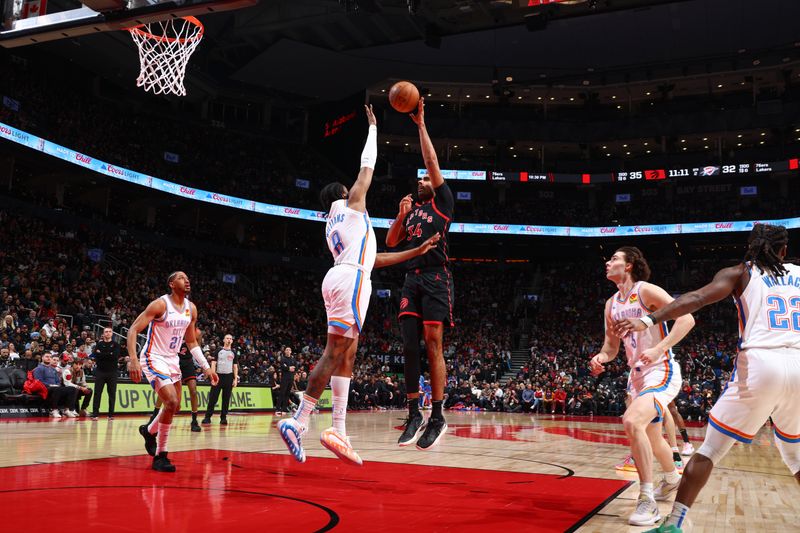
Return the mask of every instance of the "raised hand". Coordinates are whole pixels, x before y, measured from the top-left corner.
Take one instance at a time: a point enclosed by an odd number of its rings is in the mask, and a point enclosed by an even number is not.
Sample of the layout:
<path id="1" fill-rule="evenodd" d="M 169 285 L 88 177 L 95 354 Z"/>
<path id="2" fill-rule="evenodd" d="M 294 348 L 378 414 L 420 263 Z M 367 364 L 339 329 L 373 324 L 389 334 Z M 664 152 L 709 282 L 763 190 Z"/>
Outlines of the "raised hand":
<path id="1" fill-rule="evenodd" d="M 424 125 L 424 98 L 420 97 L 418 104 L 417 113 L 415 114 L 409 114 L 413 122 L 419 126 Z"/>
<path id="2" fill-rule="evenodd" d="M 365 105 L 365 109 L 369 125 L 372 126 L 377 126 L 377 122 L 376 118 L 374 114 L 372 105 L 371 104 L 369 105 Z"/>
<path id="3" fill-rule="evenodd" d="M 405 218 L 406 215 L 411 211 L 412 203 L 412 195 L 410 194 L 402 198 L 399 204 L 399 211 L 401 218 Z"/>

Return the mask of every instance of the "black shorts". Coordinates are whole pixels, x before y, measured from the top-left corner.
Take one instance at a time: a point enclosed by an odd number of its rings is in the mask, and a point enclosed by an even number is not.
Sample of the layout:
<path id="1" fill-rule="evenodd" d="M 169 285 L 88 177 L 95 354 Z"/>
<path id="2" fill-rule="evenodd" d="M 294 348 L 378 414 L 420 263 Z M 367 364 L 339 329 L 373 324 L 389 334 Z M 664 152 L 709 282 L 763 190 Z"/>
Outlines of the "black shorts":
<path id="1" fill-rule="evenodd" d="M 454 327 L 453 313 L 454 291 L 453 276 L 446 267 L 436 267 L 407 271 L 401 294 L 399 318 L 411 316 L 422 320 L 424 324 L 443 324 L 450 327 Z"/>
<path id="2" fill-rule="evenodd" d="M 180 365 L 180 369 L 182 376 L 181 382 L 184 383 L 192 379 L 196 379 L 197 375 L 195 367 L 193 365 L 189 366 L 185 365 Z"/>

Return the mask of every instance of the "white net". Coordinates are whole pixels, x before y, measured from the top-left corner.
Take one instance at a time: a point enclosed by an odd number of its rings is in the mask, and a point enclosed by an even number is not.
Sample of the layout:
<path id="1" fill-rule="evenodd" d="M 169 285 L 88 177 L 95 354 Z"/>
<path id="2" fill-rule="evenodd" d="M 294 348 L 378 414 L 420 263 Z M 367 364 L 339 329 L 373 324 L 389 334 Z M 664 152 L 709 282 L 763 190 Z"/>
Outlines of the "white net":
<path id="1" fill-rule="evenodd" d="M 137 82 L 137 86 L 158 95 L 174 94 L 180 96 L 185 96 L 184 78 L 188 61 L 203 37 L 204 27 L 196 17 L 181 17 L 147 24 L 130 29 L 130 33 L 139 50 L 140 72 Z"/>

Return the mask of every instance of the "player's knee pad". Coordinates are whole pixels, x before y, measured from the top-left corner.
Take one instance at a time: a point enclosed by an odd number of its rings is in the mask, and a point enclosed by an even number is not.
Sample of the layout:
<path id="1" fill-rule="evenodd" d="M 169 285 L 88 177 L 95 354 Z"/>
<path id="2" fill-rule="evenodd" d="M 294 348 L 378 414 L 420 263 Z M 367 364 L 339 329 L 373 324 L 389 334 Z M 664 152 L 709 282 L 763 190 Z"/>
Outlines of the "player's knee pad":
<path id="1" fill-rule="evenodd" d="M 785 463 L 793 474 L 796 474 L 800 472 L 800 442 L 787 442 L 783 440 L 776 434 L 775 437 L 775 443 Z"/>
<path id="2" fill-rule="evenodd" d="M 733 438 L 723 434 L 710 426 L 707 431 L 705 439 L 703 443 L 698 449 L 696 453 L 700 454 L 711 460 L 714 465 L 717 465 L 720 460 L 727 454 L 736 441 Z"/>

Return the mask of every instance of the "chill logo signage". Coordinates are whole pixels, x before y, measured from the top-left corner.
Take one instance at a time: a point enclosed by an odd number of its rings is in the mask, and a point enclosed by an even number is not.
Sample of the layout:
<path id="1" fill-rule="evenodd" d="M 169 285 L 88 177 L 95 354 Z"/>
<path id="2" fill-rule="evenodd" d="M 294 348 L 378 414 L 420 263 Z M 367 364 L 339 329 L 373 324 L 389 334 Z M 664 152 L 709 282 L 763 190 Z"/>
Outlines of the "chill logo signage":
<path id="1" fill-rule="evenodd" d="M 0 122 L 0 137 L 113 178 L 120 179 L 166 193 L 229 207 L 276 216 L 324 222 L 326 213 L 293 207 L 268 204 L 207 191 L 149 176 L 125 168 L 112 165 L 4 124 Z M 608 227 L 580 227 L 496 224 L 454 223 L 449 230 L 455 233 L 484 234 L 571 236 L 591 238 L 601 237 L 651 235 L 709 233 L 728 231 L 749 231 L 753 226 L 753 221 L 679 224 Z M 800 165 L 797 158 L 791 160 L 773 163 L 740 164 L 736 166 L 700 167 L 709 175 L 733 173 L 733 169 L 744 172 L 754 168 L 756 172 L 797 170 Z M 659 180 L 667 178 L 667 172 L 663 170 L 621 172 L 616 175 L 616 181 L 639 180 Z M 443 171 L 451 179 L 486 179 L 486 171 Z M 800 228 L 800 217 L 762 222 L 782 225 L 790 229 Z M 374 217 L 371 221 L 376 228 L 389 228 L 394 220 Z M 541 175 L 558 183 L 557 175 Z M 517 173 L 518 176 L 526 175 L 530 179 L 535 179 L 532 174 Z M 417 175 L 424 176 L 426 171 L 420 168 Z"/>
<path id="2" fill-rule="evenodd" d="M 442 176 L 448 180 L 460 180 L 481 181 L 485 181 L 487 177 L 487 172 L 480 170 L 441 170 Z M 420 179 L 427 175 L 428 173 L 426 169 L 418 169 L 417 174 L 417 178 Z"/>

